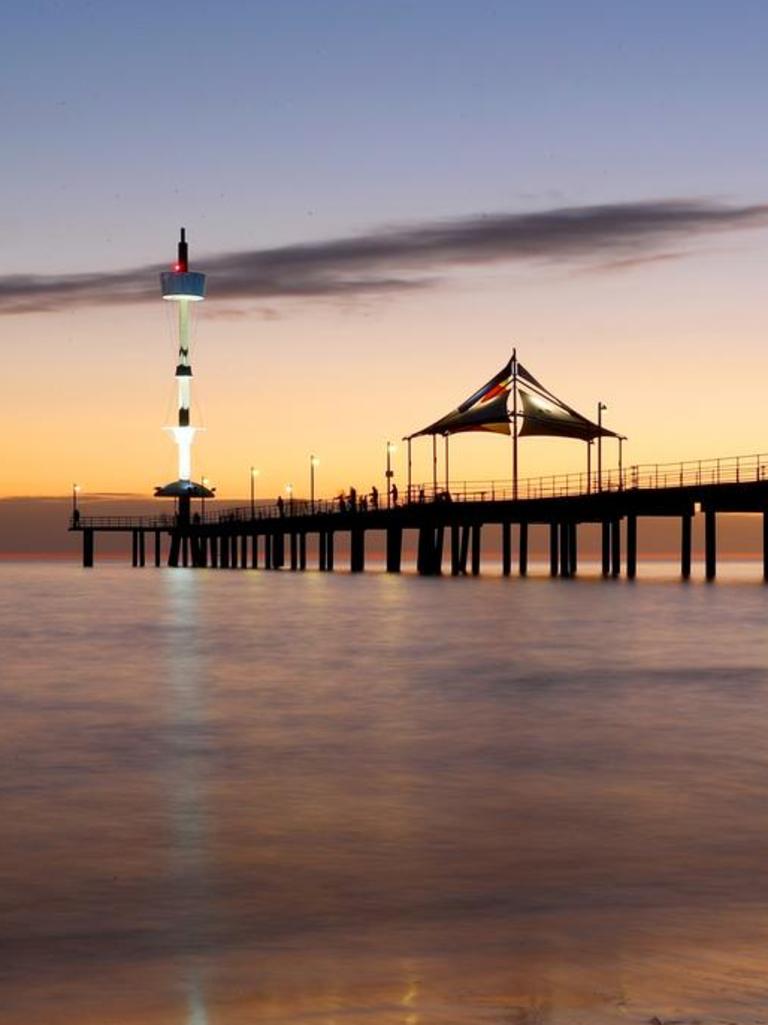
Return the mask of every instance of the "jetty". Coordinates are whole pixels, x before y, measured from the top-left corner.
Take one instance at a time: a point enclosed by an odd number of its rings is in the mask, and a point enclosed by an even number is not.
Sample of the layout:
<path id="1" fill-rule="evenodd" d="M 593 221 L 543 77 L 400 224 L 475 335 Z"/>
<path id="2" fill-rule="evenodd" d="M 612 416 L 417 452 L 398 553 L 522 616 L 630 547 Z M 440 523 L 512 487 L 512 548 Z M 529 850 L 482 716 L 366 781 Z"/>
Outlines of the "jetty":
<path id="1" fill-rule="evenodd" d="M 530 527 L 544 524 L 549 534 L 549 569 L 551 576 L 572 577 L 578 573 L 580 526 L 600 525 L 602 576 L 635 578 L 637 570 L 637 526 L 642 517 L 675 518 L 680 523 L 680 574 L 685 580 L 691 576 L 693 523 L 695 515 L 704 519 L 704 576 L 714 581 L 717 570 L 717 524 L 719 515 L 738 513 L 762 514 L 763 578 L 768 580 L 768 454 L 629 467 L 602 475 L 600 491 L 586 474 L 544 476 L 518 482 L 516 499 L 511 481 L 489 482 L 479 489 L 460 482 L 449 482 L 449 487 L 411 486 L 402 502 L 383 509 L 337 501 L 290 499 L 278 505 L 240 506 L 214 512 L 138 517 L 71 516 L 70 530 L 82 533 L 83 566 L 94 566 L 97 534 L 122 533 L 130 536 L 132 565 L 306 571 L 309 536 L 316 537 L 316 569 L 334 571 L 338 537 L 347 536 L 348 569 L 356 574 L 366 569 L 366 539 L 377 530 L 385 536 L 386 571 L 397 574 L 402 568 L 405 531 L 416 532 L 416 570 L 423 576 L 480 574 L 484 528 L 497 524 L 501 531 L 500 569 L 503 574 L 528 574 Z"/>

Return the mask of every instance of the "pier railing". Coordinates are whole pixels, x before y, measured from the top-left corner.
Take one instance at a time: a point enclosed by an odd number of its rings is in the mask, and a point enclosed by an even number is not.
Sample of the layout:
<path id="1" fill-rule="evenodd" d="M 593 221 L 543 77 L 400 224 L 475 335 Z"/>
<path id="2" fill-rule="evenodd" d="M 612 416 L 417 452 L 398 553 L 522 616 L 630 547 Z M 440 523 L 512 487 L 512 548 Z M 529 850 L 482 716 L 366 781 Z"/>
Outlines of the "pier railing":
<path id="1" fill-rule="evenodd" d="M 644 464 L 603 470 L 599 479 L 597 472 L 543 475 L 518 481 L 517 500 L 583 496 L 600 492 L 614 492 L 633 489 L 650 490 L 760 481 L 768 480 L 768 454 L 749 455 L 667 463 Z M 330 515 L 351 511 L 363 513 L 387 508 L 386 494 L 379 494 L 375 503 L 369 495 L 344 495 L 337 498 L 312 501 L 292 498 L 269 504 L 258 504 L 195 512 L 192 519 L 195 524 L 220 524 L 256 521 L 307 515 Z M 512 479 L 495 480 L 468 480 L 414 485 L 402 489 L 393 505 L 444 502 L 510 501 L 515 497 Z M 70 522 L 72 527 L 170 530 L 176 523 L 176 517 L 170 513 L 157 516 L 82 516 L 74 514 Z"/>

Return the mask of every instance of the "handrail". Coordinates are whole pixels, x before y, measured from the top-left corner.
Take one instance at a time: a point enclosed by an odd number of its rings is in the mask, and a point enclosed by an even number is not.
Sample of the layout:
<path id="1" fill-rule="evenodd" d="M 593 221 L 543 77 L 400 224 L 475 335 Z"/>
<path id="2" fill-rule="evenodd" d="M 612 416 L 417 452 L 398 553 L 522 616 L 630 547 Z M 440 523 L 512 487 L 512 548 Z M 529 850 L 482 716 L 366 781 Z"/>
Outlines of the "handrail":
<path id="1" fill-rule="evenodd" d="M 627 490 L 653 490 L 718 484 L 768 481 L 768 454 L 753 455 L 639 465 L 603 470 L 599 484 L 597 472 L 544 475 L 518 481 L 517 500 L 584 496 L 601 492 L 619 492 Z M 374 504 L 368 495 L 313 501 L 290 498 L 271 505 L 239 506 L 193 516 L 192 525 L 224 525 L 310 515 L 337 515 L 342 512 L 370 512 L 386 509 L 386 496 L 380 496 Z M 437 502 L 509 501 L 515 497 L 512 479 L 450 481 L 448 485 L 419 484 L 411 486 L 410 496 L 407 487 L 394 506 Z M 98 527 L 171 530 L 178 523 L 175 515 L 145 516 L 83 516 L 74 513 L 69 520 L 71 528 Z"/>

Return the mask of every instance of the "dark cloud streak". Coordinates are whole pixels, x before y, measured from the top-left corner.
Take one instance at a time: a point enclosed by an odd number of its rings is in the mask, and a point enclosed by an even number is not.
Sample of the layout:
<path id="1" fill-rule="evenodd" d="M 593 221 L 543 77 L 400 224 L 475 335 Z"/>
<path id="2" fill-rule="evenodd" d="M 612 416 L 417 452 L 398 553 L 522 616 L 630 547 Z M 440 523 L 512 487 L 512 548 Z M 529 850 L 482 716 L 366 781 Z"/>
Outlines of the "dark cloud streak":
<path id="1" fill-rule="evenodd" d="M 469 266 L 487 266 L 514 261 L 598 265 L 597 269 L 627 267 L 665 256 L 664 249 L 703 236 L 768 226 L 768 205 L 734 206 L 701 200 L 672 199 L 659 201 L 562 208 L 523 214 L 497 214 L 376 231 L 353 237 L 261 250 L 233 252 L 200 259 L 199 266 L 208 271 L 210 293 L 220 299 L 241 301 L 270 299 L 335 298 L 339 299 L 424 288 L 440 280 L 424 274 Z M 157 276 L 166 265 L 149 265 L 122 272 L 43 276 L 17 275 L 0 278 L 0 314 L 39 312 L 69 307 L 141 302 L 157 297 Z"/>

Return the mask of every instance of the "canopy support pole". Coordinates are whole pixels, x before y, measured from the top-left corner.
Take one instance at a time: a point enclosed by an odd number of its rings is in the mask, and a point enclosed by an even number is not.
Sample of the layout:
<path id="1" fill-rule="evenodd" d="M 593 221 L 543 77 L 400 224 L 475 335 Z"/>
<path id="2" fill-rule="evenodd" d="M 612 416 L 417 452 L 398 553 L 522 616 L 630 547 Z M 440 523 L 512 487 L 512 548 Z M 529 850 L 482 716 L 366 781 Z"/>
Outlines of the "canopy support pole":
<path id="1" fill-rule="evenodd" d="M 433 501 L 437 492 L 437 449 L 436 434 L 432 434 L 433 476 Z"/>
<path id="2" fill-rule="evenodd" d="M 513 349 L 512 360 L 512 382 L 513 404 L 513 500 L 518 500 L 518 400 L 517 377 L 517 364 L 516 349 Z"/>
<path id="3" fill-rule="evenodd" d="M 591 494 L 591 462 L 592 440 L 587 439 L 587 479 L 586 492 Z"/>
<path id="4" fill-rule="evenodd" d="M 449 493 L 449 434 L 445 434 L 445 491 L 447 497 Z"/>

